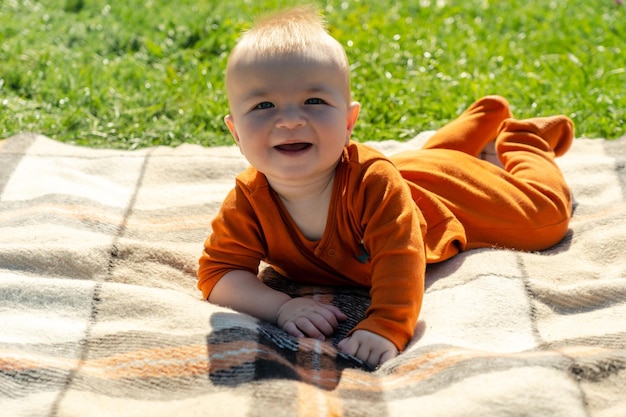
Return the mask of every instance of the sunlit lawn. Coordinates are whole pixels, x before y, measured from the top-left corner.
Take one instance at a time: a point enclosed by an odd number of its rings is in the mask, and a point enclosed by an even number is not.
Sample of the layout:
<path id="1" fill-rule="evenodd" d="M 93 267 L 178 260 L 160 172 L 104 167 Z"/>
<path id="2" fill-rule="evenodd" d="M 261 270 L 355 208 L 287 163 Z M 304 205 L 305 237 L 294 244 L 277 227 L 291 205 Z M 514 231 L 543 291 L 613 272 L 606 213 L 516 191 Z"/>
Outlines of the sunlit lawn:
<path id="1" fill-rule="evenodd" d="M 574 118 L 578 136 L 615 138 L 626 133 L 626 9 L 612 0 L 412 1 L 345 1 L 322 1 L 331 32 L 346 47 L 352 66 L 354 98 L 364 105 L 354 137 L 360 140 L 407 139 L 422 131 L 438 128 L 479 96 L 499 93 L 509 99 L 517 117 L 562 113 Z M 184 142 L 217 145 L 232 142 L 221 120 L 228 110 L 223 84 L 223 71 L 228 52 L 256 14 L 295 2 L 238 0 L 222 1 L 197 0 L 165 1 L 46 0 L 40 1 L 1 0 L 0 11 L 0 139 L 24 131 L 35 131 L 66 142 L 101 147 L 135 148 L 159 144 L 174 145 Z"/>

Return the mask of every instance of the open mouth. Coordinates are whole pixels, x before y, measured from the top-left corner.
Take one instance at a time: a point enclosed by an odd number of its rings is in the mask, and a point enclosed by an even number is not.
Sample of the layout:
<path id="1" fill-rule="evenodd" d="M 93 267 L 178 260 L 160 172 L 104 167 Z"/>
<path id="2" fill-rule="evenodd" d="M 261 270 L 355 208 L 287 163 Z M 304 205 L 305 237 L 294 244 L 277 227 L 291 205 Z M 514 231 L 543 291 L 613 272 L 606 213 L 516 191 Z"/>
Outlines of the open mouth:
<path id="1" fill-rule="evenodd" d="M 303 151 L 310 148 L 313 144 L 304 142 L 299 142 L 297 143 L 292 143 L 280 145 L 275 146 L 274 148 L 280 151 L 285 152 L 298 152 Z"/>

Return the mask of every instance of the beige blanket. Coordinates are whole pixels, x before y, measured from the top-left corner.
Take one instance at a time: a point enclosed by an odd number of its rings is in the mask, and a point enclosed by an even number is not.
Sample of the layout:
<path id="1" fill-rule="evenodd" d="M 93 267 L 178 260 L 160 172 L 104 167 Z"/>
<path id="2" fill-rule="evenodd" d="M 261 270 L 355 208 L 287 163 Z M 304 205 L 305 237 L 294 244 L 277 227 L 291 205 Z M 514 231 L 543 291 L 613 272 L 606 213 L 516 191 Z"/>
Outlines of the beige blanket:
<path id="1" fill-rule="evenodd" d="M 570 233 L 558 246 L 539 254 L 498 250 L 474 250 L 428 269 L 425 302 L 414 340 L 402 355 L 376 370 L 366 370 L 356 359 L 337 353 L 332 344 L 292 338 L 273 326 L 202 301 L 196 288 L 195 267 L 212 218 L 245 162 L 234 147 L 204 148 L 190 145 L 129 151 L 88 149 L 63 144 L 38 135 L 24 134 L 0 142 L 0 416 L 373 416 L 625 416 L 626 408 L 626 138 L 615 141 L 578 139 L 560 164 L 574 192 L 576 205 Z M 339 329 L 335 342 L 360 318 L 368 303 L 367 290 L 288 286 L 269 271 L 267 281 L 295 294 L 307 294 L 335 303 L 350 314 L 351 320 Z M 387 142 L 373 145 L 387 153 L 420 145 L 426 134 L 407 143 Z"/>

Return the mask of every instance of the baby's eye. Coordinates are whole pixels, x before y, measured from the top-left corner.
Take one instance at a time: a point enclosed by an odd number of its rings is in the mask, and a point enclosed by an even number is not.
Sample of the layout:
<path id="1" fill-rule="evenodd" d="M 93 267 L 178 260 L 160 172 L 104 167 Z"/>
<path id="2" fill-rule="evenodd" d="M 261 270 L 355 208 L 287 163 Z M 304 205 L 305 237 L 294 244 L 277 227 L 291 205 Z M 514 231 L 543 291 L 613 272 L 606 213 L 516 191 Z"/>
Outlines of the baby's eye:
<path id="1" fill-rule="evenodd" d="M 273 103 L 269 102 L 261 102 L 254 107 L 254 109 L 267 109 L 272 108 L 274 107 Z"/>
<path id="2" fill-rule="evenodd" d="M 305 101 L 305 104 L 323 104 L 326 102 L 322 99 L 318 98 L 310 98 Z"/>

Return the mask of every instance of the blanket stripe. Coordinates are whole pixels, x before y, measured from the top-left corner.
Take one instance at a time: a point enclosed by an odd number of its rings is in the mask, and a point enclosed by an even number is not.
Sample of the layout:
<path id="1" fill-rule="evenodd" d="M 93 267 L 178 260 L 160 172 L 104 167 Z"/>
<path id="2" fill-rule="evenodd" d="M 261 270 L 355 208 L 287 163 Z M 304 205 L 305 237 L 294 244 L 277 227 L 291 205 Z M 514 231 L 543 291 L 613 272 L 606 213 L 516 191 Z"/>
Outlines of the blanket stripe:
<path id="1" fill-rule="evenodd" d="M 277 272 L 267 267 L 261 277 L 269 285 L 293 295 L 312 297 L 338 306 L 350 316 L 328 342 L 293 338 L 277 327 L 201 300 L 196 285 L 197 260 L 221 201 L 246 163 L 235 147 L 204 148 L 192 145 L 126 151 L 75 147 L 36 134 L 24 134 L 0 141 L 0 411 L 7 416 L 165 416 L 176 415 L 241 416 L 469 416 L 622 416 L 626 407 L 626 200 L 626 140 L 577 139 L 570 152 L 558 161 L 575 195 L 575 211 L 568 236 L 555 247 L 537 254 L 485 248 L 464 253 L 444 263 L 428 266 L 424 306 L 414 339 L 400 356 L 375 370 L 336 350 L 336 344 L 364 315 L 370 300 L 366 289 L 300 286 L 284 280 Z M 408 142 L 389 141 L 371 144 L 387 154 L 420 146 L 429 137 L 429 131 Z"/>

